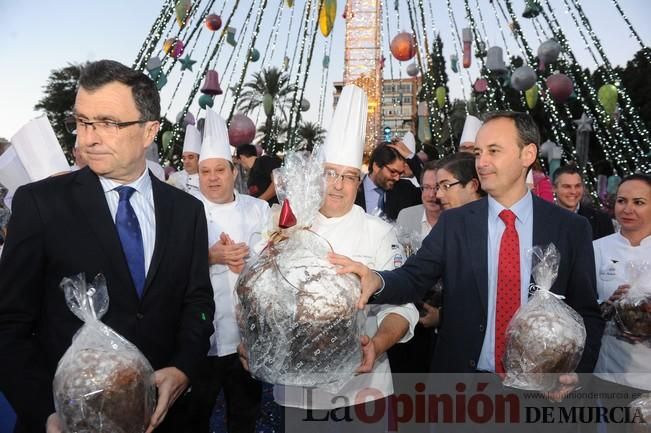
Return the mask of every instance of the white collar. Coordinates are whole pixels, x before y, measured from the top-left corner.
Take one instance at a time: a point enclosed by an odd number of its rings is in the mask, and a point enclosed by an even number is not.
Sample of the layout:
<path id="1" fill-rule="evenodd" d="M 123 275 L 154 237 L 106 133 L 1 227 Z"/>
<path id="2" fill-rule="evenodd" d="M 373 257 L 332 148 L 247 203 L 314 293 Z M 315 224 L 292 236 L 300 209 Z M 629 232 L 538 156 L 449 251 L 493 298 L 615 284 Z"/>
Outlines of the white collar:
<path id="1" fill-rule="evenodd" d="M 151 189 L 151 179 L 149 175 L 149 171 L 146 167 L 144 171 L 139 178 L 134 181 L 127 184 L 121 184 L 111 179 L 105 177 L 99 176 L 99 179 L 105 193 L 116 189 L 121 186 L 128 186 L 133 188 L 141 194 L 145 194 L 149 190 Z"/>

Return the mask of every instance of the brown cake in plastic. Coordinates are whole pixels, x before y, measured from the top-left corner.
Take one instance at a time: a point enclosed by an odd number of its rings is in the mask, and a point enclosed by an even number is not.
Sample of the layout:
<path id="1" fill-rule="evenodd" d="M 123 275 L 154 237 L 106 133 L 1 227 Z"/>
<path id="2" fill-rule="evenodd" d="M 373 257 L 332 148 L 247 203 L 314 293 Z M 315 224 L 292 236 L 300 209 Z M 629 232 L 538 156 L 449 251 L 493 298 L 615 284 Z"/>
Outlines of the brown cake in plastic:
<path id="1" fill-rule="evenodd" d="M 615 306 L 615 320 L 622 331 L 633 336 L 647 338 L 651 337 L 651 299 L 648 298 L 634 303 L 618 302 Z"/>
<path id="2" fill-rule="evenodd" d="M 69 432 L 85 432 L 142 433 L 149 424 L 153 402 L 147 403 L 147 399 L 152 397 L 147 388 L 152 385 L 147 366 L 143 365 L 136 359 L 125 358 L 118 353 L 88 349 L 80 351 L 77 355 L 56 378 L 54 387 L 57 412 Z"/>

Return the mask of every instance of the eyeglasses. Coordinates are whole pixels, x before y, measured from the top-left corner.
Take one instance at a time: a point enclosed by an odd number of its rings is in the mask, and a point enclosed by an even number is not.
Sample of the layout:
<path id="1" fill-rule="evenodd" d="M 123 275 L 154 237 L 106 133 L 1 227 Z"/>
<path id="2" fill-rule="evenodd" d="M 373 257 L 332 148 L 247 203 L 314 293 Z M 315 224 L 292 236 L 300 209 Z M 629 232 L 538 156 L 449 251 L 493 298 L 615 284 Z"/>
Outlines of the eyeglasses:
<path id="1" fill-rule="evenodd" d="M 382 169 L 384 169 L 386 168 L 390 173 L 393 176 L 401 177 L 403 175 L 403 171 L 401 170 L 397 170 L 392 168 L 387 165 L 383 166 Z"/>
<path id="2" fill-rule="evenodd" d="M 148 122 L 148 120 L 141 120 L 121 122 L 117 122 L 110 120 L 87 121 L 75 116 L 70 116 L 65 121 L 65 127 L 71 134 L 75 134 L 81 130 L 85 131 L 91 128 L 100 134 L 109 135 L 116 135 L 120 129 L 128 127 L 137 124 L 142 124 Z"/>
<path id="3" fill-rule="evenodd" d="M 455 181 L 457 182 L 448 183 L 438 184 L 434 186 L 422 186 L 420 187 L 422 191 L 427 192 L 437 192 L 442 189 L 442 190 L 447 191 L 453 187 L 454 186 L 461 183 L 461 181 Z"/>
<path id="4" fill-rule="evenodd" d="M 324 176 L 328 183 L 336 183 L 339 179 L 343 183 L 351 185 L 357 183 L 360 179 L 360 175 L 346 174 L 340 174 L 335 170 L 329 169 L 324 171 Z"/>

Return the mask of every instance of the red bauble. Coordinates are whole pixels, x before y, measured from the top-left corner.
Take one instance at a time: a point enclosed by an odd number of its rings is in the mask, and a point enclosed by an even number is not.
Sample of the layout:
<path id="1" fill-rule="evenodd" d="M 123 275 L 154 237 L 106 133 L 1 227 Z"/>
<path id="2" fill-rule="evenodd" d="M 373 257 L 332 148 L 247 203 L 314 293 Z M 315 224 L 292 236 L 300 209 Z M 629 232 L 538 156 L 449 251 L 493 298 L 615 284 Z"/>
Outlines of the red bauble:
<path id="1" fill-rule="evenodd" d="M 232 118 L 228 130 L 230 145 L 235 146 L 243 144 L 251 144 L 255 137 L 256 133 L 256 128 L 254 122 L 249 118 L 243 114 L 235 114 Z"/>
<path id="2" fill-rule="evenodd" d="M 205 22 L 205 26 L 211 31 L 216 31 L 220 29 L 222 25 L 222 21 L 220 16 L 216 14 L 210 14 L 206 17 Z"/>
<path id="3" fill-rule="evenodd" d="M 560 103 L 564 103 L 569 98 L 573 91 L 573 84 L 572 80 L 565 75 L 560 73 L 558 73 L 548 77 L 546 80 L 547 87 L 552 97 L 556 102 Z"/>
<path id="4" fill-rule="evenodd" d="M 411 33 L 407 32 L 401 32 L 392 39 L 390 46 L 390 50 L 394 57 L 400 61 L 406 61 L 411 59 L 415 56 L 416 52 L 416 41 Z"/>

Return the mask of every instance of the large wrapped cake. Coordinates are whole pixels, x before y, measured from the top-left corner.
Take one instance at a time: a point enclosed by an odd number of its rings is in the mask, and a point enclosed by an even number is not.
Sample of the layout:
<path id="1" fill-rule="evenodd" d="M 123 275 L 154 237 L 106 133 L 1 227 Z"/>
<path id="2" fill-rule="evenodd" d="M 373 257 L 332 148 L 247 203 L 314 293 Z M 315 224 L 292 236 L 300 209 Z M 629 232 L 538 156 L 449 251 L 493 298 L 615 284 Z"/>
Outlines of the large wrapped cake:
<path id="1" fill-rule="evenodd" d="M 361 360 L 359 339 L 364 325 L 364 317 L 355 307 L 361 291 L 358 279 L 350 275 L 337 275 L 335 267 L 326 259 L 331 248 L 327 241 L 309 229 L 322 202 L 324 190 L 323 170 L 320 162 L 302 153 L 292 153 L 287 156 L 283 167 L 274 172 L 277 193 L 283 204 L 275 231 L 261 253 L 249 263 L 239 277 L 236 288 L 239 301 L 238 318 L 241 337 L 247 351 L 250 372 L 256 378 L 273 384 L 312 386 L 345 381 L 353 375 Z"/>
<path id="2" fill-rule="evenodd" d="M 557 276 L 560 259 L 560 254 L 553 243 L 544 248 L 535 246 L 532 251 L 532 274 L 537 289 L 525 304 L 518 309 L 507 328 L 507 341 L 504 362 L 506 373 L 504 385 L 528 390 L 551 391 L 558 385 L 559 374 L 574 372 L 580 360 L 585 346 L 586 332 L 582 317 L 564 302 L 561 297 L 551 292 L 551 287 Z"/>
<path id="3" fill-rule="evenodd" d="M 630 288 L 621 298 L 614 302 L 614 320 L 617 326 L 617 330 L 625 337 L 631 337 L 638 339 L 647 340 L 651 338 L 651 265 L 645 261 L 638 262 L 630 262 L 626 264 L 626 281 L 629 282 Z"/>
<path id="4" fill-rule="evenodd" d="M 71 345 L 59 362 L 53 383 L 54 399 L 56 411 L 68 432 L 99 433 L 143 433 L 148 426 L 155 406 L 156 389 L 153 380 L 153 369 L 145 357 L 135 346 L 99 320 L 108 309 L 109 301 L 104 277 L 99 274 L 91 284 L 87 285 L 83 274 L 72 278 L 64 278 L 61 284 L 69 307 L 75 315 L 85 322 L 74 338 Z"/>

